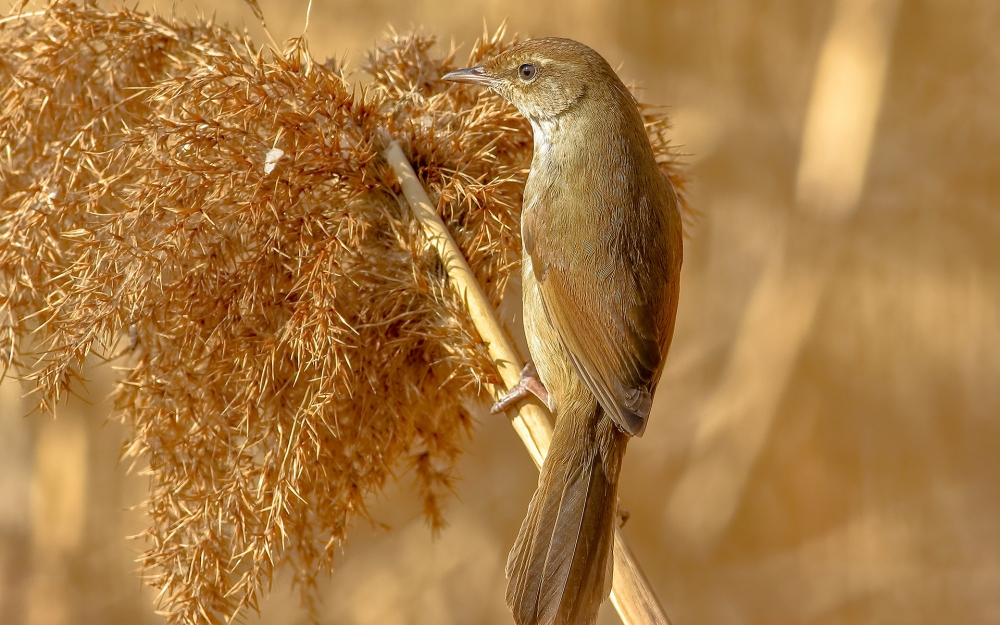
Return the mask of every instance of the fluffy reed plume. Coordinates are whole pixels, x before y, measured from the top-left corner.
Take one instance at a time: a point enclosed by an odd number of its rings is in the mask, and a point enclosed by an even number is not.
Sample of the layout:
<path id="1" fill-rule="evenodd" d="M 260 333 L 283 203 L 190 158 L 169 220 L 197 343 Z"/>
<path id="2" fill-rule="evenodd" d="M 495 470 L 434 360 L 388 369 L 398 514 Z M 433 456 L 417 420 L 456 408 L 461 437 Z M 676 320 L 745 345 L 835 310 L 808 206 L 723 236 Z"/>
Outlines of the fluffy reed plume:
<path id="1" fill-rule="evenodd" d="M 124 454 L 148 464 L 152 481 L 143 568 L 170 623 L 223 623 L 245 607 L 254 608 L 277 566 L 288 566 L 310 606 L 317 575 L 329 571 L 353 521 L 367 518 L 364 502 L 402 471 L 411 474 L 432 528 L 442 527 L 441 499 L 451 488 L 454 464 L 472 423 L 464 408 L 497 379 L 481 341 L 401 199 L 390 170 L 378 155 L 384 130 L 400 140 L 491 300 L 497 304 L 518 256 L 520 191 L 531 150 L 530 129 L 502 100 L 478 90 L 445 85 L 437 77 L 457 67 L 451 55 L 434 57 L 432 37 L 395 37 L 367 57 L 368 88 L 354 88 L 334 62 L 316 63 L 300 38 L 279 54 L 260 52 L 245 36 L 209 22 L 192 23 L 60 0 L 36 16 L 4 20 L 0 39 L 0 346 L 4 365 L 33 383 L 39 406 L 50 413 L 76 385 L 86 357 L 118 358 L 121 379 L 115 405 L 130 434 Z M 650 133 L 667 172 L 678 178 L 664 137 L 665 118 L 650 113 Z M 500 33 L 474 45 L 471 63 L 508 45 Z"/>

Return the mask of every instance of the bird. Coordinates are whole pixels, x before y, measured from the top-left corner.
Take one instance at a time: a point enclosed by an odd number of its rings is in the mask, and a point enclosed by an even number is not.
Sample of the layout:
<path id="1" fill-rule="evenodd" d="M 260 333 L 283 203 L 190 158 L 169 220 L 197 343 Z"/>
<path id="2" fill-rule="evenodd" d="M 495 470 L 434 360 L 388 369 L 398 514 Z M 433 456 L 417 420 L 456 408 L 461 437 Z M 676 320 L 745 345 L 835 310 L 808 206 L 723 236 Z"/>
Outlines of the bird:
<path id="1" fill-rule="evenodd" d="M 513 105 L 530 123 L 533 135 L 533 156 L 524 189 L 521 218 L 523 323 L 531 358 L 519 383 L 493 409 L 498 412 L 533 392 L 549 407 L 555 418 L 553 438 L 535 491 L 506 564 L 506 601 L 517 625 L 585 625 L 595 623 L 600 605 L 610 593 L 619 472 L 629 439 L 644 434 L 657 384 L 673 337 L 679 293 L 683 231 L 677 193 L 657 163 L 636 101 L 604 57 L 582 43 L 560 37 L 525 40 L 473 67 L 448 72 L 442 79 L 487 87 Z"/>

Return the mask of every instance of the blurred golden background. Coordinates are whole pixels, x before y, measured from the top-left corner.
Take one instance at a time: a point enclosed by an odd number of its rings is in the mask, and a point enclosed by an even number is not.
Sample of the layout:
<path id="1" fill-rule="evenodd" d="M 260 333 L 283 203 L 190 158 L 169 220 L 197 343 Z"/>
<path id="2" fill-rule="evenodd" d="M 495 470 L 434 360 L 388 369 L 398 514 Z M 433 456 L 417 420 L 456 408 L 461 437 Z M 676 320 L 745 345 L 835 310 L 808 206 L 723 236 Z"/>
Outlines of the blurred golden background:
<path id="1" fill-rule="evenodd" d="M 390 23 L 401 32 L 417 27 L 460 45 L 460 59 L 483 30 L 507 19 L 511 32 L 572 37 L 589 44 L 640 87 L 642 100 L 672 107 L 675 140 L 689 156 L 693 203 L 703 215 L 689 229 L 677 334 L 646 435 L 631 445 L 622 478 L 621 502 L 632 515 L 624 531 L 675 624 L 1000 623 L 1000 290 L 1000 121 L 1000 5 L 986 0 L 662 1 L 561 0 L 453 1 L 349 0 L 313 3 L 309 43 L 316 57 L 338 56 L 353 66 Z M 25 414 L 28 405 L 16 380 L 0 384 L 0 623 L 14 625 L 157 623 L 151 591 L 142 588 L 132 560 L 141 546 L 124 539 L 142 529 L 143 477 L 116 462 L 125 432 L 107 420 L 112 370 L 94 369 L 88 397 L 73 401 L 56 419 Z M 503 565 L 538 475 L 508 424 L 483 412 L 461 467 L 461 482 L 447 512 L 451 527 L 433 538 L 403 482 L 372 508 L 389 530 L 359 526 L 324 594 L 321 622 L 366 625 L 505 623 Z M 155 4 L 160 13 L 211 13 L 234 26 L 246 23 L 258 42 L 265 41 L 250 10 L 238 0 L 200 3 Z M 281 579 L 252 622 L 289 625 L 307 622 L 287 579 Z M 270 29 L 279 41 L 302 32 L 305 1 L 261 1 Z M 600 623 L 618 623 L 611 606 L 604 607 Z"/>

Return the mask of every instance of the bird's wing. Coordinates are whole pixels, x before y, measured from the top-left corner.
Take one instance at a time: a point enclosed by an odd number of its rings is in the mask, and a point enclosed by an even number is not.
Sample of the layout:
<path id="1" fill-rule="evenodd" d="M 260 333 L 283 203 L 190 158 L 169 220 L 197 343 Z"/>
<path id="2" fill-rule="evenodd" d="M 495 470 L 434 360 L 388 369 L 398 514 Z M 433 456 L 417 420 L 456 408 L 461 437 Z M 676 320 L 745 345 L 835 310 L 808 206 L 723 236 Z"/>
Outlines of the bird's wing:
<path id="1" fill-rule="evenodd" d="M 548 263 L 540 246 L 530 254 L 547 316 L 556 329 L 577 372 L 604 409 L 623 430 L 632 435 L 641 435 L 645 428 L 652 401 L 652 392 L 661 363 L 660 343 L 657 328 L 657 303 L 662 302 L 661 294 L 643 293 L 633 268 L 620 261 L 608 261 L 605 268 L 584 263 Z"/>

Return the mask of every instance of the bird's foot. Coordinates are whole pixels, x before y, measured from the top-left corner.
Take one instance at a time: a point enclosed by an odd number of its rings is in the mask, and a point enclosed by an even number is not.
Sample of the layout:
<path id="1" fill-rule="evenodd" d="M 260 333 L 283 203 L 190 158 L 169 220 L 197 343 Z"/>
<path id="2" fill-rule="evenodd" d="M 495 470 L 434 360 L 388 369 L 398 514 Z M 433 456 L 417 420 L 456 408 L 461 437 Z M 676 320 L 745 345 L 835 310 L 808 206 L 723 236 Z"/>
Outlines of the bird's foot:
<path id="1" fill-rule="evenodd" d="M 503 412 L 532 393 L 544 404 L 548 405 L 548 391 L 539 379 L 533 362 L 529 361 L 522 370 L 519 382 L 512 388 L 491 409 L 491 414 L 499 414 Z"/>

